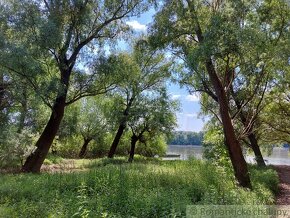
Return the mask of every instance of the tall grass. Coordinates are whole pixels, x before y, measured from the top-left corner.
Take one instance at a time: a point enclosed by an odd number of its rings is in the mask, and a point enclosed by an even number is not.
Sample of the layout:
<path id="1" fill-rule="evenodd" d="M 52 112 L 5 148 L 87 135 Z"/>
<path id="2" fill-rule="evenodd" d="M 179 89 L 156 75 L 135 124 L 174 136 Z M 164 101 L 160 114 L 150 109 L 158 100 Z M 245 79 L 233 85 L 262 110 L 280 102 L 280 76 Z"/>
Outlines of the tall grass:
<path id="1" fill-rule="evenodd" d="M 146 162 L 142 160 L 138 163 L 126 164 L 120 159 L 112 162 L 105 160 L 90 163 L 91 170 L 85 172 L 45 174 L 37 175 L 30 174 L 6 175 L 0 175 L 0 217 L 180 217 L 185 215 L 186 205 L 195 204 L 270 204 L 274 202 L 274 192 L 278 183 L 277 174 L 271 169 L 259 170 L 251 167 L 251 174 L 254 184 L 254 190 L 250 191 L 237 187 L 232 176 L 226 174 L 223 169 L 198 160 L 182 161 L 152 161 Z"/>

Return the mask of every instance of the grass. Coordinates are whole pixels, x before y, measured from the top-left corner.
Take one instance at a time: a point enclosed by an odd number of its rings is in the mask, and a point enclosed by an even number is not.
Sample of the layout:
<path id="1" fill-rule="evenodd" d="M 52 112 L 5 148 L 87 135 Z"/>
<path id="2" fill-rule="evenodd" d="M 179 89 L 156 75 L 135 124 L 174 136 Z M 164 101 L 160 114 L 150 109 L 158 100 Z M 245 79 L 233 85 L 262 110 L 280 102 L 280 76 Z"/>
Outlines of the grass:
<path id="1" fill-rule="evenodd" d="M 95 161 L 85 161 L 77 164 L 88 171 L 65 173 L 44 173 L 40 175 L 27 174 L 7 175 L 0 175 L 0 217 L 119 217 L 180 217 L 185 216 L 186 205 L 195 204 L 272 204 L 274 200 L 274 193 L 277 189 L 278 177 L 274 170 L 269 168 L 261 170 L 251 166 L 251 174 L 254 190 L 250 191 L 237 187 L 232 176 L 226 174 L 222 169 L 200 160 L 178 161 L 160 161 L 138 158 L 134 164 L 127 164 L 124 158 L 118 158 L 112 161 L 107 159 L 99 159 Z"/>

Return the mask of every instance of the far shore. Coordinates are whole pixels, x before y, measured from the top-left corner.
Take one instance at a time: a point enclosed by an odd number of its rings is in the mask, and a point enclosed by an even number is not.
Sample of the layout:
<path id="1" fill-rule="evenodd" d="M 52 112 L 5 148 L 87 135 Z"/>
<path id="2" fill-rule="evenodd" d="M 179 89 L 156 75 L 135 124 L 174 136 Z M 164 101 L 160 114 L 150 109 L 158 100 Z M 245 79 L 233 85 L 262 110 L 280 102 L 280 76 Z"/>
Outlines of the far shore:
<path id="1" fill-rule="evenodd" d="M 202 147 L 202 145 L 174 145 L 170 144 L 167 146 L 172 146 L 185 147 Z"/>

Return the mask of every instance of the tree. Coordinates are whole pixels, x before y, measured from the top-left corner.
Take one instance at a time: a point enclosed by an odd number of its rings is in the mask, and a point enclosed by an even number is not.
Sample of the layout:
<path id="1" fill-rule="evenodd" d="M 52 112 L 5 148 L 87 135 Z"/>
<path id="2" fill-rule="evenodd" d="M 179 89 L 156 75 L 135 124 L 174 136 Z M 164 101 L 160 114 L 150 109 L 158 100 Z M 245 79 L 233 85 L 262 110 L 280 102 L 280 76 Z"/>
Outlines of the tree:
<path id="1" fill-rule="evenodd" d="M 287 119 L 290 115 L 290 107 L 289 78 L 289 71 L 285 71 L 285 77 L 283 77 L 283 81 L 280 81 L 278 86 L 266 95 L 266 105 L 260 117 L 259 121 L 261 126 L 258 130 L 262 142 L 268 144 L 277 144 L 286 143 L 290 144 L 290 123 L 289 119 Z"/>
<path id="2" fill-rule="evenodd" d="M 290 124 L 288 118 L 290 114 L 289 107 L 290 109 L 290 95 L 289 91 L 290 77 L 289 59 L 290 39 L 290 32 L 289 23 L 290 17 L 289 4 L 284 7 L 282 3 L 278 3 L 275 1 L 271 2 L 269 1 L 267 6 L 262 9 L 268 14 L 263 17 L 263 22 L 268 25 L 271 31 L 270 36 L 275 36 L 279 39 L 276 50 L 272 54 L 272 59 L 276 61 L 272 61 L 272 71 L 275 76 L 265 94 L 265 106 L 263 109 L 258 121 L 260 126 L 257 130 L 260 139 L 264 144 L 285 143 L 290 143 Z M 274 7 L 278 9 L 275 10 L 271 9 Z M 275 42 L 278 40 L 272 40 Z M 286 10 L 287 13 L 283 12 Z"/>
<path id="3" fill-rule="evenodd" d="M 84 66 L 90 62 L 89 49 L 94 56 L 98 56 L 103 44 L 109 40 L 114 38 L 122 32 L 126 31 L 127 27 L 123 21 L 127 18 L 139 14 L 147 9 L 149 4 L 140 0 L 120 1 L 109 0 L 100 2 L 84 0 L 75 0 L 71 1 L 63 0 L 46 0 L 41 2 L 24 0 L 25 1 L 5 1 L 7 20 L 14 22 L 10 27 L 6 44 L 7 52 L 1 56 L 1 65 L 16 74 L 22 75 L 37 92 L 42 94 L 42 98 L 51 109 L 51 115 L 45 127 L 36 144 L 36 149 L 27 159 L 22 168 L 23 172 L 39 172 L 42 164 L 47 154 L 60 125 L 62 119 L 64 115 L 64 108 L 70 104 L 85 96 L 97 95 L 106 91 L 109 85 L 105 83 L 95 84 L 99 79 L 99 75 L 94 72 L 87 74 L 79 67 L 81 62 Z M 44 92 L 43 87 L 50 89 L 49 93 Z M 73 80 L 74 77 L 79 80 Z M 38 82 L 42 80 L 41 84 Z"/>
<path id="4" fill-rule="evenodd" d="M 165 57 L 163 53 L 156 51 L 150 49 L 146 40 L 139 40 L 135 46 L 132 54 L 120 54 L 116 56 L 112 56 L 107 65 L 114 66 L 113 70 L 118 72 L 121 77 L 120 81 L 116 90 L 114 90 L 114 96 L 118 95 L 119 108 L 122 108 L 117 116 L 118 122 L 118 126 L 116 134 L 107 157 L 113 158 L 115 152 L 123 133 L 127 126 L 127 123 L 131 115 L 131 110 L 138 106 L 142 100 L 142 96 L 147 93 L 151 93 L 153 95 L 160 90 L 161 86 L 170 75 L 170 69 L 172 65 Z"/>
<path id="5" fill-rule="evenodd" d="M 162 8 L 155 18 L 155 22 L 152 28 L 152 44 L 159 47 L 163 47 L 169 45 L 176 55 L 180 56 L 184 60 L 189 71 L 184 73 L 192 75 L 195 78 L 190 85 L 194 87 L 196 91 L 202 91 L 214 99 L 217 103 L 219 109 L 218 114 L 222 124 L 229 155 L 233 166 L 236 178 L 241 186 L 247 187 L 251 187 L 250 180 L 246 163 L 242 154 L 241 145 L 232 122 L 231 111 L 233 105 L 231 97 L 231 86 L 235 78 L 242 78 L 249 73 L 263 74 L 263 61 L 271 57 L 272 52 L 277 48 L 277 43 L 287 28 L 287 3 L 282 1 L 258 1 L 254 3 L 250 1 L 188 1 L 166 1 Z M 279 19 L 275 20 L 275 16 L 267 17 L 268 12 L 279 15 Z M 250 67 L 257 64 L 253 69 L 245 69 L 249 66 L 247 65 L 250 60 Z M 269 47 L 265 46 L 265 42 L 271 46 Z M 266 53 L 265 58 L 263 53 L 263 49 Z M 253 61 L 250 57 L 254 54 Z M 265 19 L 270 22 L 264 22 Z"/>
<path id="6" fill-rule="evenodd" d="M 134 108 L 133 114 L 128 123 L 132 133 L 131 140 L 131 145 L 129 157 L 128 162 L 132 162 L 134 158 L 136 144 L 139 140 L 141 143 L 145 143 L 151 139 L 163 134 L 168 136 L 176 125 L 176 118 L 174 113 L 177 109 L 177 105 L 176 102 L 172 102 L 170 101 L 165 89 L 156 97 L 148 96 L 144 96 L 141 103 L 139 103 L 138 108 Z"/>
<path id="7" fill-rule="evenodd" d="M 108 124 L 104 113 L 104 107 L 100 98 L 99 99 L 95 98 L 85 98 L 87 99 L 83 99 L 80 114 L 80 119 L 78 123 L 78 128 L 83 138 L 83 144 L 80 151 L 79 156 L 81 159 L 85 156 L 87 149 L 89 143 L 93 140 L 97 141 L 102 143 L 103 141 L 104 136 L 107 132 L 108 128 Z"/>

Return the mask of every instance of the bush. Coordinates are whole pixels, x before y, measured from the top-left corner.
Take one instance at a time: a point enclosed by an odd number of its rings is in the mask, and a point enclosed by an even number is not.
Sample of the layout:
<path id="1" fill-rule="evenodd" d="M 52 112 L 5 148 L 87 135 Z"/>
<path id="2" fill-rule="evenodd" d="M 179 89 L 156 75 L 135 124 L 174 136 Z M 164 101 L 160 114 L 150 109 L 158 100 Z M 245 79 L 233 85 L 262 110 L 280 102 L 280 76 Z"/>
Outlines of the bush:
<path id="1" fill-rule="evenodd" d="M 210 127 L 206 132 L 204 136 L 203 146 L 204 148 L 203 157 L 208 160 L 219 166 L 223 167 L 229 171 L 229 174 L 232 174 L 232 166 L 224 141 L 224 135 L 222 129 L 221 129 L 217 127 Z"/>
<path id="2" fill-rule="evenodd" d="M 103 157 L 107 155 L 111 144 L 113 139 L 111 134 L 106 134 L 103 138 L 102 136 L 102 140 L 98 140 L 98 142 L 94 141 L 93 141 L 89 144 L 88 151 L 88 155 L 86 156 L 93 157 Z"/>
<path id="3" fill-rule="evenodd" d="M 82 145 L 83 144 L 83 140 L 81 136 L 79 135 L 74 135 L 70 137 L 66 137 L 65 139 L 61 139 L 57 140 L 55 138 L 52 148 L 58 156 L 60 156 L 66 158 L 78 158 L 79 153 Z"/>
<path id="4" fill-rule="evenodd" d="M 24 161 L 29 154 L 33 151 L 34 147 L 34 145 L 38 137 L 38 135 L 34 134 L 32 134 L 30 130 L 26 129 L 25 129 L 20 133 L 14 132 L 10 130 L 3 132 L 5 136 L 0 139 L 0 167 L 3 168 L 10 167 L 10 168 L 22 166 Z"/>
<path id="5" fill-rule="evenodd" d="M 166 140 L 164 136 L 160 135 L 159 136 L 152 138 L 145 143 L 141 143 L 139 142 L 136 147 L 136 154 L 138 154 L 142 155 L 146 157 L 153 157 L 157 155 L 159 156 L 163 156 L 166 154 L 167 146 Z"/>
<path id="6" fill-rule="evenodd" d="M 62 157 L 52 154 L 48 154 L 44 162 L 45 165 L 58 164 L 62 163 L 64 159 Z"/>

